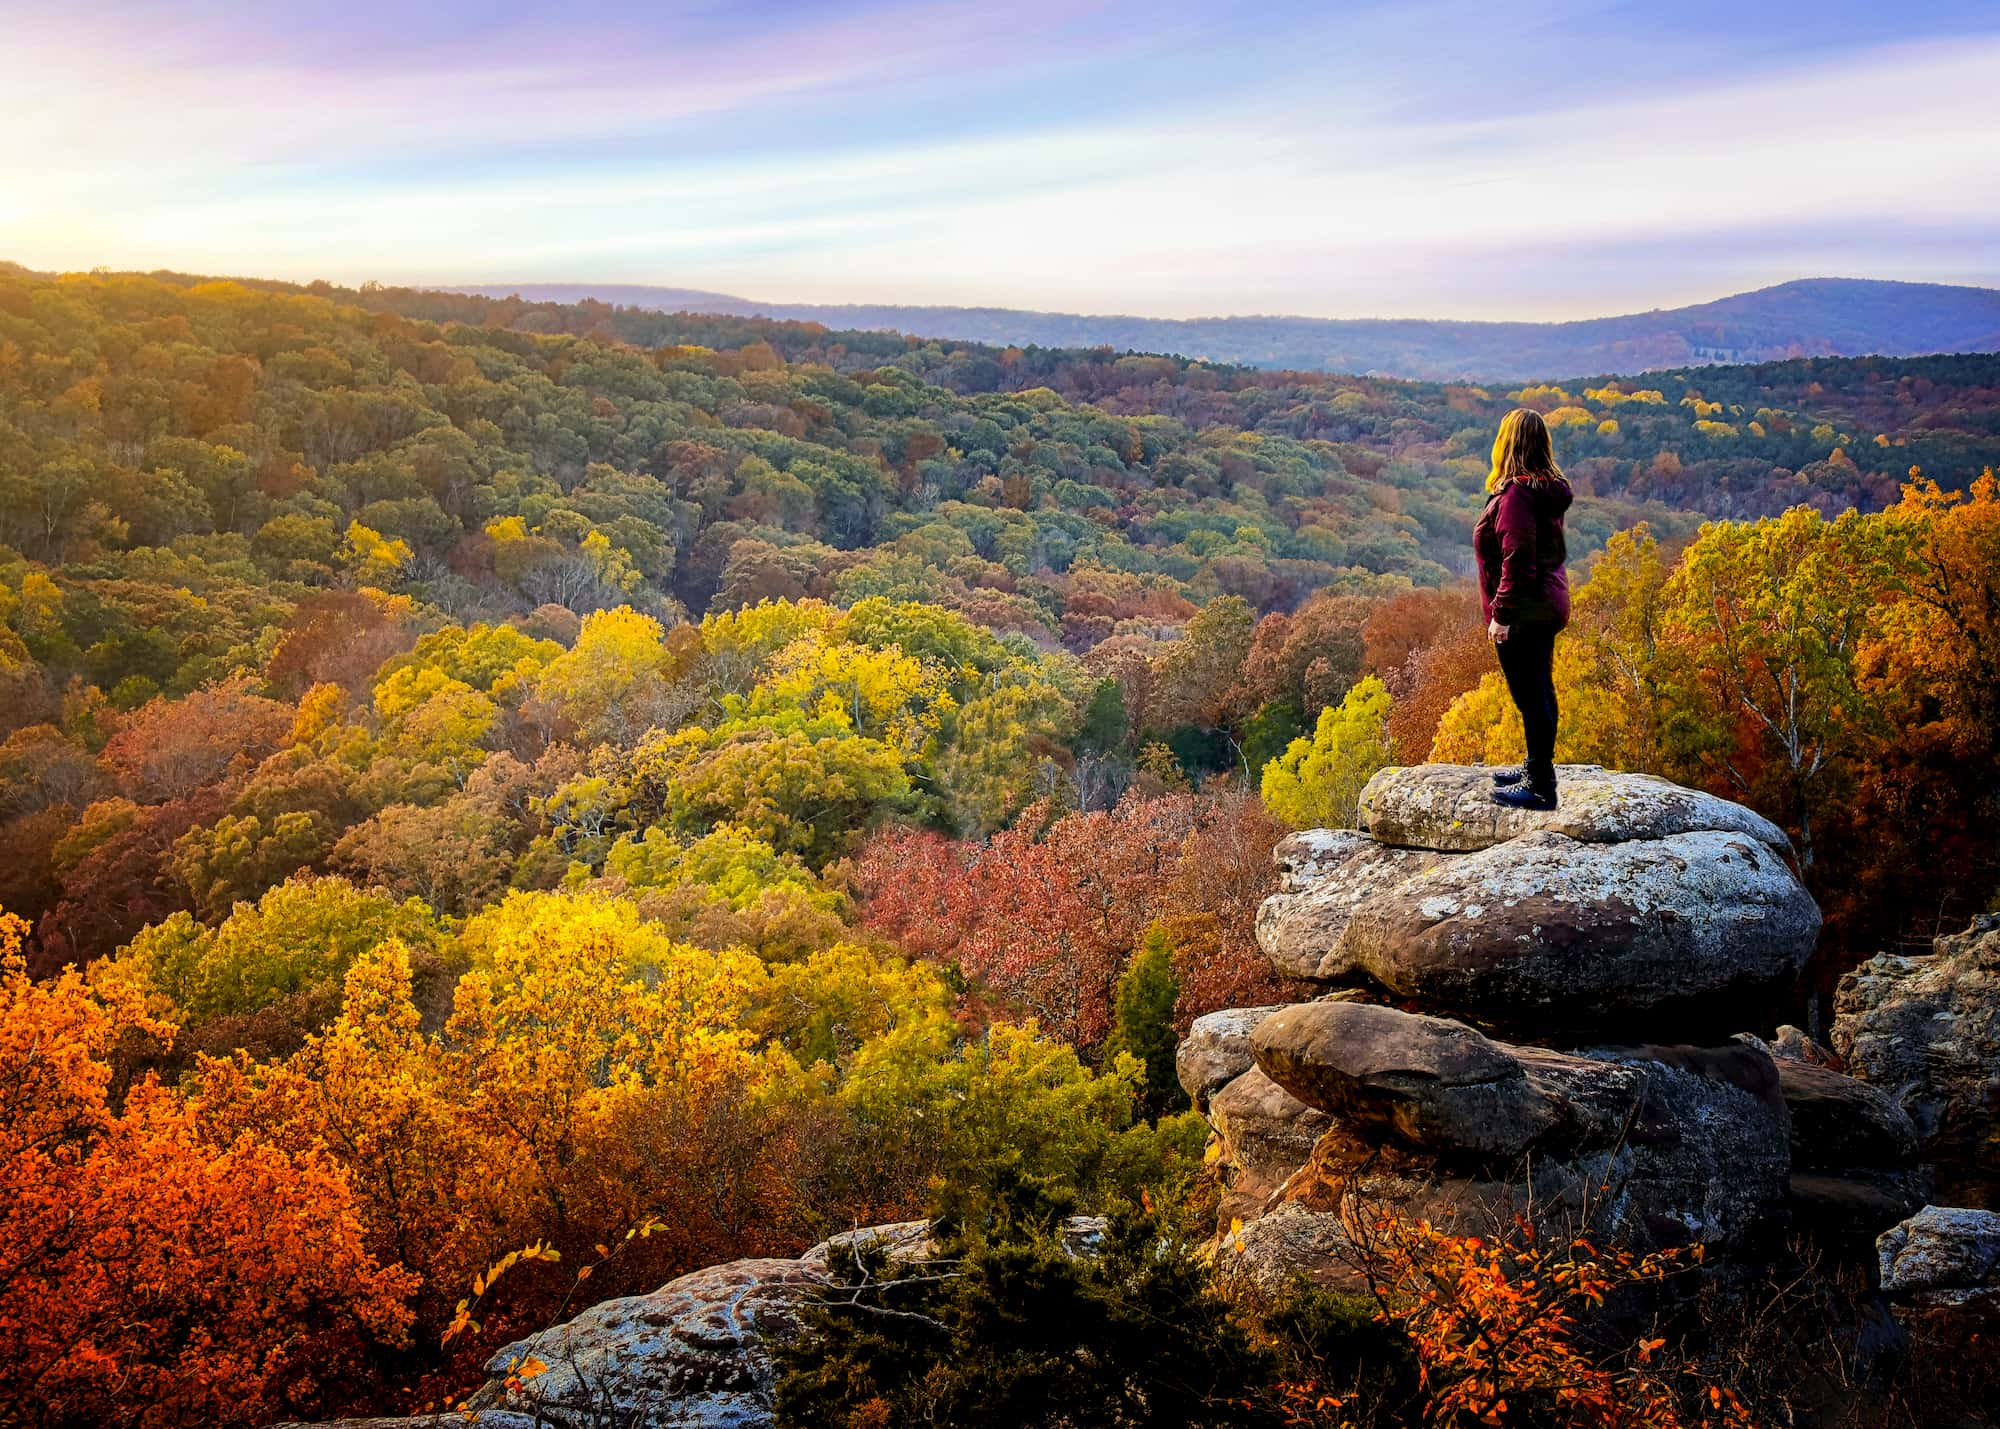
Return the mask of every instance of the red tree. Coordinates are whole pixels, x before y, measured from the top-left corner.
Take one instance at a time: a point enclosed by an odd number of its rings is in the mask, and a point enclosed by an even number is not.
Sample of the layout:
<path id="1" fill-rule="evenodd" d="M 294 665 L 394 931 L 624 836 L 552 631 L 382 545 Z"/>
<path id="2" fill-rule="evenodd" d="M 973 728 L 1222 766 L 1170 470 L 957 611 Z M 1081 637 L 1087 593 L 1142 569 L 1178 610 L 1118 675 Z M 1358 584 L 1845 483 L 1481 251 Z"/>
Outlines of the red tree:
<path id="1" fill-rule="evenodd" d="M 1234 794 L 1128 796 L 1112 811 L 1056 815 L 1048 804 L 1032 806 L 1012 827 L 983 842 L 959 842 L 907 828 L 884 831 L 863 850 L 855 875 L 864 922 L 916 956 L 955 961 L 977 982 L 1040 1021 L 1048 1032 L 1082 1047 L 1096 1046 L 1110 1029 L 1115 983 L 1147 926 L 1162 921 L 1175 938 L 1182 1021 L 1214 1007 L 1269 999 L 1280 987 L 1251 937 L 1254 909 L 1272 882 L 1270 851 L 1279 831 L 1252 799 Z"/>

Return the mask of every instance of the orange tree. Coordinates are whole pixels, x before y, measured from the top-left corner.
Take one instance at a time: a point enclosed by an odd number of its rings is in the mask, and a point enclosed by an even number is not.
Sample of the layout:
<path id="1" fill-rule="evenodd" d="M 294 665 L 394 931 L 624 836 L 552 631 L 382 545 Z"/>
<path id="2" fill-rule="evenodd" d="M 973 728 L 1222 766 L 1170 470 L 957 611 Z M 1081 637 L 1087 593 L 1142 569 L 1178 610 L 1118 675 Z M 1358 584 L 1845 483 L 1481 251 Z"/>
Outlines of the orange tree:
<path id="1" fill-rule="evenodd" d="M 410 1321 L 405 1302 L 415 1277 L 379 1266 L 366 1250 L 346 1176 L 314 1149 L 286 1149 L 243 1136 L 214 1139 L 174 1094 L 148 1078 L 119 1107 L 112 1099 L 114 1050 L 127 1034 L 167 1036 L 128 996 L 93 997 L 74 970 L 39 984 L 28 977 L 19 951 L 26 924 L 0 914 L 0 1329 L 10 1360 L 9 1410 L 31 1423 L 204 1424 L 266 1418 L 348 1398 L 346 1378 L 372 1343 L 401 1344 Z"/>
<path id="2" fill-rule="evenodd" d="M 1524 1220 L 1498 1237 L 1449 1234 L 1428 1222 L 1373 1212 L 1350 1201 L 1342 1210 L 1349 1250 L 1344 1257 L 1363 1280 L 1381 1319 L 1405 1333 L 1417 1363 L 1424 1423 L 1446 1429 L 1472 1425 L 1557 1425 L 1594 1429 L 1747 1429 L 1754 1422 L 1739 1400 L 1724 1387 L 1680 1382 L 1653 1364 L 1667 1341 L 1641 1335 L 1626 1345 L 1595 1349 L 1585 1327 L 1612 1296 L 1660 1283 L 1700 1260 L 1699 1250 L 1637 1254 L 1579 1237 L 1555 1240 Z M 1295 1423 L 1339 1421 L 1348 1405 L 1308 1383 L 1290 1387 Z"/>

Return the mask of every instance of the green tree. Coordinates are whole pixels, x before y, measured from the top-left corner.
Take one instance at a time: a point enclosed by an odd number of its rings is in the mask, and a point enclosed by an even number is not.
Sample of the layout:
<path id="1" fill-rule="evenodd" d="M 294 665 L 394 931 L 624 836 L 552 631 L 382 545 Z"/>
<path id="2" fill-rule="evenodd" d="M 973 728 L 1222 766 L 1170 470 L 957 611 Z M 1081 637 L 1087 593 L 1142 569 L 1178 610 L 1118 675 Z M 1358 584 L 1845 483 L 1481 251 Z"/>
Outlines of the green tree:
<path id="1" fill-rule="evenodd" d="M 1087 1244 L 1076 1244 L 1045 1206 L 1011 1211 L 983 1233 L 949 1238 L 926 1257 L 897 1266 L 879 1246 L 837 1247 L 830 1261 L 833 1286 L 804 1317 L 804 1334 L 780 1348 L 775 1423 L 785 1426 L 936 1423 L 975 1429 L 1040 1429 L 1044 1426 L 1117 1426 L 1121 1429 L 1179 1429 L 1183 1426 L 1275 1426 L 1283 1422 L 1269 1396 L 1280 1366 L 1274 1351 L 1256 1342 L 1216 1284 L 1197 1237 L 1150 1215 L 1120 1215 Z"/>
<path id="2" fill-rule="evenodd" d="M 1104 1043 L 1103 1055 L 1108 1064 L 1127 1053 L 1145 1065 L 1145 1077 L 1142 1095 L 1147 1116 L 1155 1118 L 1188 1108 L 1188 1099 L 1180 1085 L 1175 1061 L 1178 1041 L 1173 1018 L 1181 987 L 1173 968 L 1173 945 L 1165 929 L 1156 924 L 1148 929 L 1116 987 L 1113 1029 Z"/>
<path id="3" fill-rule="evenodd" d="M 196 1019 L 249 1014 L 302 994 L 321 994 L 335 1007 L 340 983 L 355 959 L 392 936 L 419 950 L 441 949 L 445 939 L 434 912 L 414 899 L 397 900 L 378 891 L 360 890 L 341 878 L 298 878 L 271 887 L 255 904 L 241 902 L 213 929 L 180 912 L 144 930 L 112 959 L 93 968 L 93 975 L 165 1000 L 175 1015 Z"/>

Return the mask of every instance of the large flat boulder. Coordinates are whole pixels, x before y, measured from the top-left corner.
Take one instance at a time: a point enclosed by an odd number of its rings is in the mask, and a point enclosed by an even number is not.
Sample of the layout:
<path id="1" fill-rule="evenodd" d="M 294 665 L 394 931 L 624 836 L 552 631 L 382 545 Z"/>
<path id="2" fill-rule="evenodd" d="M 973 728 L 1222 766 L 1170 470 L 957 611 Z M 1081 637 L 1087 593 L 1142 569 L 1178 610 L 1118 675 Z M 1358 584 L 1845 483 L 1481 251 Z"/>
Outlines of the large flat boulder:
<path id="1" fill-rule="evenodd" d="M 557 1424 L 607 1408 L 634 1426 L 698 1426 L 702 1429 L 766 1429 L 776 1369 L 762 1337 L 794 1329 L 800 1301 L 828 1283 L 824 1262 L 795 1259 L 747 1259 L 697 1270 L 648 1294 L 601 1302 L 569 1321 L 502 1347 L 487 1364 L 494 1379 L 471 1399 L 472 1407 L 534 1412 Z M 509 1366 L 533 1358 L 549 1367 L 511 1390 L 505 1380 Z"/>
<path id="2" fill-rule="evenodd" d="M 1356 911 L 1376 897 L 1394 896 L 1408 881 L 1444 866 L 1446 855 L 1389 847 L 1353 831 L 1314 830 L 1288 836 L 1275 847 L 1273 856 L 1279 873 L 1279 890 L 1260 905 L 1255 928 L 1260 947 L 1279 972 L 1305 981 L 1332 981 L 1343 964 L 1332 951 L 1338 948 Z"/>
<path id="3" fill-rule="evenodd" d="M 711 1266 L 677 1278 L 651 1293 L 600 1302 L 565 1322 L 499 1348 L 485 1366 L 493 1378 L 470 1398 L 468 1422 L 506 1429 L 518 1422 L 575 1429 L 611 1423 L 631 1429 L 770 1429 L 776 1367 L 766 1340 L 795 1330 L 801 1305 L 830 1283 L 829 1257 L 835 1246 L 873 1244 L 898 1260 L 918 1259 L 933 1253 L 929 1223 L 913 1221 L 864 1228 L 831 1237 L 794 1258 L 752 1258 Z M 1064 1243 L 1075 1254 L 1093 1254 L 1104 1230 L 1102 1217 L 1071 1217 L 1064 1227 Z M 548 1368 L 509 1387 L 509 1368 L 533 1359 Z"/>
<path id="4" fill-rule="evenodd" d="M 1788 1117 L 1774 1061 L 1751 1046 L 1602 1048 L 1576 1055 L 1495 1041 L 1463 1023 L 1370 1004 L 1300 1004 L 1269 1015 L 1250 1035 L 1258 1070 L 1291 1097 L 1332 1117 L 1304 1182 L 1353 1177 L 1355 1193 L 1438 1221 L 1448 1210 L 1462 1224 L 1467 1206 L 1493 1216 L 1567 1196 L 1602 1210 L 1606 1227 L 1656 1243 L 1734 1244 L 1783 1207 L 1789 1170 Z"/>
<path id="5" fill-rule="evenodd" d="M 1270 1287 L 1296 1273 L 1350 1292 L 1364 1289 L 1350 1226 L 1370 1227 L 1382 1215 L 1429 1223 L 1454 1234 L 1511 1235 L 1524 1218 L 1548 1235 L 1592 1234 L 1604 1243 L 1636 1248 L 1700 1245 L 1712 1256 L 1726 1256 L 1783 1224 L 1787 1203 L 1784 1111 L 1769 1064 L 1749 1049 L 1652 1048 L 1597 1054 L 1599 1086 L 1631 1095 L 1617 1127 L 1603 1126 L 1583 1144 L 1539 1144 L 1513 1160 L 1434 1150 L 1335 1117 L 1307 1160 L 1261 1208 L 1224 1204 L 1223 1227 L 1240 1215 L 1244 1225 L 1223 1237 L 1218 1264 Z"/>
<path id="6" fill-rule="evenodd" d="M 1986 1204 L 2000 1180 L 2000 914 L 1979 916 L 1964 932 L 1936 938 L 1930 956 L 1878 955 L 1840 979 L 1830 1040 L 1850 1070 L 1896 1101 L 1912 1118 L 1925 1159 L 1937 1164 L 1940 1195 Z"/>
<path id="7" fill-rule="evenodd" d="M 1313 1004 L 1286 1007 L 1260 1022 L 1250 1040 L 1260 1071 L 1289 1093 L 1347 1123 L 1438 1152 L 1512 1158 L 1546 1136 L 1560 1121 L 1555 1105 L 1529 1078 L 1521 1060 L 1464 1023 L 1362 1004 Z"/>
<path id="8" fill-rule="evenodd" d="M 1489 769 L 1483 766 L 1429 765 L 1384 768 L 1371 778 L 1358 800 L 1362 829 L 1377 842 L 1400 847 L 1442 851 L 1474 851 L 1535 832 L 1552 831 L 1582 842 L 1603 843 L 1656 839 L 1689 832 L 1735 833 L 1752 838 L 1781 853 L 1790 853 L 1790 840 L 1776 825 L 1742 805 L 1650 775 L 1612 771 L 1596 765 L 1558 765 L 1559 807 L 1551 812 L 1513 809 L 1494 803 Z"/>
<path id="9" fill-rule="evenodd" d="M 1897 1170 L 1861 1169 L 1839 1173 L 1794 1171 L 1788 1181 L 1788 1202 L 1794 1228 L 1813 1237 L 1821 1246 L 1847 1257 L 1865 1256 L 1877 1248 L 1878 1237 L 1919 1210 L 1927 1201 L 1928 1177 L 1915 1167 Z"/>
<path id="10" fill-rule="evenodd" d="M 1810 955 L 1820 927 L 1819 909 L 1787 864 L 1763 841 L 1746 833 L 1705 830 L 1623 842 L 1588 842 L 1546 830 L 1460 854 L 1393 849 L 1360 836 L 1318 849 L 1259 910 L 1259 944 L 1279 970 L 1324 982 L 1368 982 L 1428 1009 L 1536 1039 L 1717 1040 L 1743 1026 L 1763 1022 Z"/>

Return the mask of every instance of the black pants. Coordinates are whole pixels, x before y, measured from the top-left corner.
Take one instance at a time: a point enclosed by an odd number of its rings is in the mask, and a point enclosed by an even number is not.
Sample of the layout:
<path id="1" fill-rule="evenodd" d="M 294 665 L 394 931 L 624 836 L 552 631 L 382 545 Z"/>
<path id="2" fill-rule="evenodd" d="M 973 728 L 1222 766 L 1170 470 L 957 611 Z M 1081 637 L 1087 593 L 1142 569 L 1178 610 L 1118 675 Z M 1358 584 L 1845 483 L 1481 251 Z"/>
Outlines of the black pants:
<path id="1" fill-rule="evenodd" d="M 1511 696 L 1522 717 L 1526 742 L 1526 760 L 1524 767 L 1529 785 L 1544 792 L 1554 787 L 1553 757 L 1558 717 L 1558 704 L 1553 681 L 1553 644 L 1559 628 L 1551 622 L 1524 622 L 1510 627 L 1507 638 L 1496 643 L 1496 651 Z"/>

